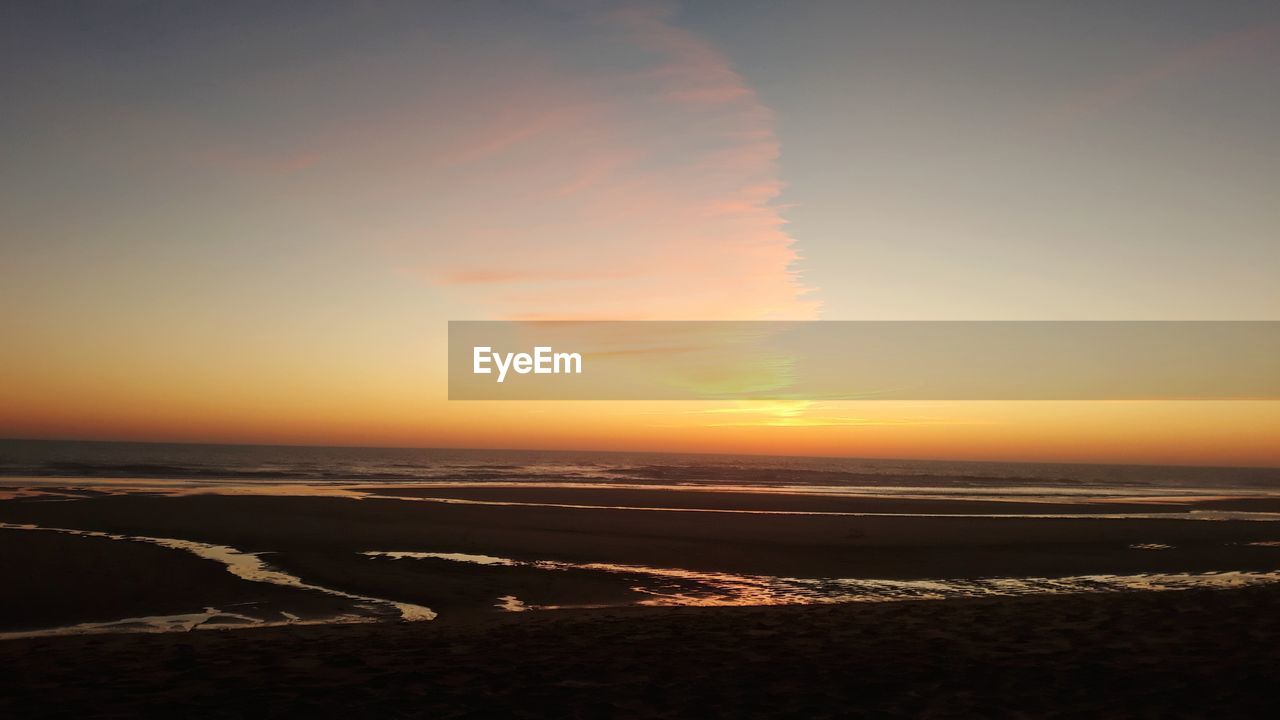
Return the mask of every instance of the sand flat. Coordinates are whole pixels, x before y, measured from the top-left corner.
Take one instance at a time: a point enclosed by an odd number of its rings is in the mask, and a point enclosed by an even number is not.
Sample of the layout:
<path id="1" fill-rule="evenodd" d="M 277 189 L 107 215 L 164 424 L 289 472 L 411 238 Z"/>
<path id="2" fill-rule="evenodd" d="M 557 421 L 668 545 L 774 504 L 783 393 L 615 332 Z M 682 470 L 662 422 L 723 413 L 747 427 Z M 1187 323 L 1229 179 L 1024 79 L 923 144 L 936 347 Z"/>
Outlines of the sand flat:
<path id="1" fill-rule="evenodd" d="M 357 715 L 383 717 L 981 717 L 1268 717 L 1278 708 L 1274 685 L 1280 661 L 1280 597 L 1274 587 L 1261 589 L 920 602 L 821 607 L 655 609 L 529 614 L 463 624 L 402 624 L 233 630 L 184 634 L 53 638 L 0 642 L 0 715 L 17 717 L 165 715 L 191 717 L 257 716 L 284 701 L 295 715 L 322 717 L 339 708 Z"/>
<path id="2" fill-rule="evenodd" d="M 0 640 L 0 716 L 131 716 L 146 712 L 201 717 L 253 716 L 286 699 L 292 712 L 321 716 L 335 707 L 378 717 L 748 717 L 767 707 L 770 717 L 1084 715 L 1110 714 L 1264 716 L 1271 707 L 1280 641 L 1280 586 L 1152 592 L 1113 592 L 769 607 L 636 607 L 645 595 L 641 573 L 589 571 L 589 563 L 798 578 L 1049 578 L 1087 574 L 1280 569 L 1280 524 L 1273 521 L 979 516 L 953 512 L 921 517 L 683 512 L 424 502 L 416 500 L 323 497 L 118 495 L 54 502 L 17 498 L 0 502 L 0 521 L 221 544 L 266 556 L 273 566 L 317 585 L 439 610 L 435 621 L 204 630 L 192 632 Z M 214 564 L 176 550 L 120 540 L 5 529 L 0 536 L 10 591 L 0 613 L 25 624 L 116 618 L 201 607 L 216 599 L 309 592 L 245 583 Z M 493 556 L 494 562 L 463 562 L 468 553 Z M 612 490 L 581 498 L 606 503 Z"/>
<path id="3" fill-rule="evenodd" d="M 0 503 L 0 521 L 178 538 L 230 545 L 248 552 L 357 552 L 369 550 L 410 550 L 475 553 L 523 559 L 623 563 L 719 571 L 822 577 L 927 577 L 1008 574 L 1050 575 L 1168 569 L 1175 553 L 1129 552 L 1133 544 L 1166 544 L 1187 553 L 1205 552 L 1185 569 L 1229 569 L 1220 565 L 1234 551 L 1250 558 L 1274 558 L 1241 543 L 1280 540 L 1280 522 L 988 517 L 862 517 L 671 512 L 519 506 L 459 505 L 407 501 L 296 497 L 212 496 L 177 497 L 118 496 L 54 503 L 11 501 Z"/>
<path id="4" fill-rule="evenodd" d="M 282 621 L 281 609 L 303 618 L 330 617 L 346 611 L 351 603 L 304 590 L 250 582 L 236 578 L 220 564 L 179 551 L 150 544 L 42 531 L 1 529 L 0 538 L 0 631 L 27 631 L 86 623 L 103 623 L 133 618 L 201 613 L 211 606 L 233 614 Z"/>
<path id="5" fill-rule="evenodd" d="M 453 487 L 390 487 L 373 490 L 380 496 L 450 499 L 486 502 L 508 502 L 608 507 L 613 506 L 676 509 L 729 510 L 757 512 L 910 514 L 1061 514 L 1183 512 L 1197 506 L 1193 503 L 1118 501 L 1043 501 L 994 499 L 824 495 L 799 489 L 795 492 L 734 492 L 695 488 L 671 489 L 577 487 L 550 487 L 522 484 L 509 485 Z M 1242 503 L 1232 509 L 1242 509 L 1250 506 Z"/>

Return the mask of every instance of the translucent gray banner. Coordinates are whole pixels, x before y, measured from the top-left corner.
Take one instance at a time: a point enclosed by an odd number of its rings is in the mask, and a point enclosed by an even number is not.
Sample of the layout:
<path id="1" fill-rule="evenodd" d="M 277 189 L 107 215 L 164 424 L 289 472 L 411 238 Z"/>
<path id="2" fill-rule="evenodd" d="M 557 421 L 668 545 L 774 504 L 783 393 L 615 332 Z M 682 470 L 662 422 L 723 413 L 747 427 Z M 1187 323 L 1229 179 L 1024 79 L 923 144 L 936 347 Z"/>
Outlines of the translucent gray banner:
<path id="1" fill-rule="evenodd" d="M 849 400 L 1280 400 L 1280 321 L 1221 321 L 877 322 L 871 321 L 749 322 L 616 321 L 562 322 L 455 321 L 449 323 L 449 398 L 455 400 L 699 400 L 728 399 Z"/>

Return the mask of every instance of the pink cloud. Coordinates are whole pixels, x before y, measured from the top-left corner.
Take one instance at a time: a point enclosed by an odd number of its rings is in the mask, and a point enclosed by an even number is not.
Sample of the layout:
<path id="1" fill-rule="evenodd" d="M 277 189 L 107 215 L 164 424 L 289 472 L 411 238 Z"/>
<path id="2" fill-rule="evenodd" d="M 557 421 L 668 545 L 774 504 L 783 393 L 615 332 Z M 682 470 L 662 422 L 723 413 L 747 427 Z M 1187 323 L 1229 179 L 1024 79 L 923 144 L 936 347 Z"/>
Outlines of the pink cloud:
<path id="1" fill-rule="evenodd" d="M 635 274 L 625 272 L 603 273 L 596 272 L 579 274 L 556 272 L 522 271 L 516 270 L 496 271 L 484 269 L 450 271 L 443 275 L 433 274 L 428 270 L 425 275 L 435 284 L 446 285 L 524 284 L 569 281 L 594 281 L 626 278 Z"/>
<path id="2" fill-rule="evenodd" d="M 161 107 L 118 123 L 140 162 L 178 166 L 198 177 L 220 177 L 254 200 L 245 217 L 264 232 L 392 255 L 392 264 L 433 284 L 446 301 L 496 317 L 567 317 L 701 319 L 815 318 L 819 305 L 795 268 L 799 256 L 776 201 L 783 186 L 777 169 L 779 146 L 772 114 L 727 56 L 701 36 L 678 25 L 670 9 L 638 4 L 579 12 L 528 10 L 486 21 L 487 46 L 460 43 L 443 28 L 429 27 L 371 53 L 290 65 L 225 90 L 247 113 L 236 121 Z"/>
<path id="3" fill-rule="evenodd" d="M 816 317 L 819 305 L 794 268 L 799 257 L 776 202 L 781 189 L 773 115 L 725 55 L 699 35 L 678 26 L 663 8 L 636 5 L 570 16 L 563 34 L 542 38 L 541 27 L 512 29 L 510 42 L 490 53 L 444 45 L 421 81 L 430 90 L 391 109 L 380 106 L 362 121 L 312 133 L 328 151 L 321 175 L 306 182 L 329 185 L 331 204 L 313 206 L 340 228 L 357 227 L 417 275 L 428 279 L 447 299 L 497 318 L 801 319 Z M 378 77 L 380 68 L 370 67 L 362 75 Z"/>
<path id="4" fill-rule="evenodd" d="M 603 31 L 632 63 L 606 70 L 566 69 L 535 59 L 538 77 L 523 82 L 482 126 L 466 130 L 444 158 L 455 175 L 440 217 L 421 233 L 421 247 L 431 252 L 424 273 L 453 296 L 500 318 L 627 319 L 715 319 L 814 318 L 819 306 L 795 272 L 797 253 L 775 200 L 783 187 L 777 172 L 778 144 L 771 113 L 722 52 L 657 8 L 630 7 L 581 19 L 597 32 Z"/>

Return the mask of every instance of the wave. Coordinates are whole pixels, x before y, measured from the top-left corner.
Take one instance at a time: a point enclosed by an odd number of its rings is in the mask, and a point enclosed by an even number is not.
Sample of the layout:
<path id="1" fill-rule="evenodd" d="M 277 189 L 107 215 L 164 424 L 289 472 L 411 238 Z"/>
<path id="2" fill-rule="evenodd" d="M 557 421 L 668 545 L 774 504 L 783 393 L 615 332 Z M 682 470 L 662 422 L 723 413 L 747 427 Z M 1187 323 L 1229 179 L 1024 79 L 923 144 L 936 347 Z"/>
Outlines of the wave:
<path id="1" fill-rule="evenodd" d="M 1067 493 L 1101 487 L 1121 490 L 1143 488 L 1251 488 L 1280 489 L 1280 468 L 1203 468 L 808 458 L 516 451 L 178 445 L 0 440 L 0 477 L 68 477 L 178 480 L 412 482 L 449 481 L 543 482 L 547 481 L 671 485 L 702 485 L 840 487 L 927 487 L 968 488 L 1056 487 Z"/>

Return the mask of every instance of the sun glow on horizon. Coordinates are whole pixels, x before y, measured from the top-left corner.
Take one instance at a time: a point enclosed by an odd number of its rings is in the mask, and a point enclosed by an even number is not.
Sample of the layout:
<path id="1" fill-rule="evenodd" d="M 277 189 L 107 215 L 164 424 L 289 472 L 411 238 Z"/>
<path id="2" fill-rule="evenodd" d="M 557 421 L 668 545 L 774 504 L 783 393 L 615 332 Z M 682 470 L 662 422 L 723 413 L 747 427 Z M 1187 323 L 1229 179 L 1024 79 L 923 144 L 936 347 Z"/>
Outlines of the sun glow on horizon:
<path id="1" fill-rule="evenodd" d="M 732 23 L 702 8 L 640 2 L 621 5 L 409 6 L 373 12 L 352 8 L 209 10 L 205 21 L 154 36 L 155 7 L 101 9 L 113 22 L 79 24 L 35 6 L 16 11 L 6 79 L 9 182 L 0 196 L 0 436 L 209 442 L 675 451 L 920 458 L 1280 465 L 1280 402 L 451 402 L 446 399 L 446 321 L 472 319 L 1273 319 L 1279 306 L 1276 175 L 1275 23 L 1232 15 L 1213 33 L 1128 25 L 1086 58 L 1078 48 L 1095 30 L 1068 10 L 1052 34 L 1011 7 L 1004 23 L 956 24 L 944 38 L 922 35 L 891 8 L 814 7 L 782 17 L 745 7 Z M 693 381 L 720 388 L 781 383 L 786 367 L 763 364 Z M 993 43 L 991 26 L 1010 27 L 1037 42 Z"/>

